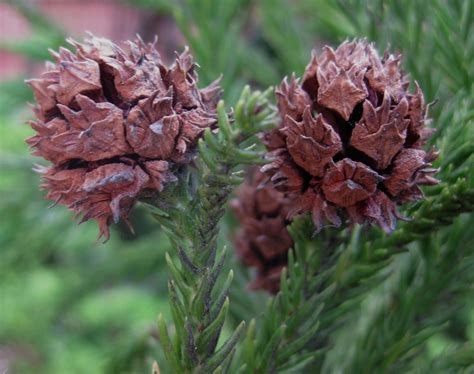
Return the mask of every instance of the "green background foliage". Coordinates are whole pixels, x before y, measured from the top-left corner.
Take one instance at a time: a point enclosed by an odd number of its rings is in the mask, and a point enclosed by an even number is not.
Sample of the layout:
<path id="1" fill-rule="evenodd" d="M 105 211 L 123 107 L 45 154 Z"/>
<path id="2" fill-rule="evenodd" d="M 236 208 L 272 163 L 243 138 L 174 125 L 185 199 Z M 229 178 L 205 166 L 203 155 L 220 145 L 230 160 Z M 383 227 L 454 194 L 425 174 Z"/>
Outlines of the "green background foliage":
<path id="1" fill-rule="evenodd" d="M 390 237 L 376 228 L 356 227 L 353 231 L 328 229 L 314 237 L 306 219 L 298 219 L 290 228 L 297 241 L 280 294 L 273 298 L 245 289 L 251 273 L 234 259 L 229 239 L 236 224 L 229 214 L 221 221 L 217 247 L 227 244 L 228 250 L 222 273 L 234 272 L 227 315 L 218 348 L 244 319 L 248 328 L 229 365 L 229 372 L 401 373 L 450 372 L 474 372 L 474 216 L 474 6 L 472 1 L 424 0 L 415 1 L 351 0 L 130 0 L 126 3 L 174 18 L 201 68 L 198 73 L 203 86 L 222 74 L 226 105 L 236 107 L 241 90 L 247 84 L 258 90 L 277 84 L 293 71 L 300 76 L 312 50 L 327 44 L 336 45 L 347 38 L 364 37 L 374 42 L 381 53 L 387 47 L 403 54 L 403 66 L 412 80 L 417 80 L 425 93 L 427 101 L 437 101 L 429 110 L 436 130 L 431 142 L 442 152 L 435 166 L 440 167 L 440 185 L 424 189 L 427 200 L 403 208 L 414 221 L 400 224 Z M 32 133 L 23 122 L 31 116 L 23 104 L 32 97 L 21 77 L 0 84 L 0 356 L 18 357 L 13 372 L 55 373 L 150 372 L 153 360 L 157 359 L 163 372 L 170 372 L 163 350 L 158 346 L 156 318 L 160 312 L 168 322 L 174 319 L 168 303 L 168 274 L 164 253 L 169 252 L 174 262 L 178 262 L 171 242 L 143 205 L 136 208 L 131 218 L 137 235 L 130 235 L 124 226 L 113 227 L 112 238 L 106 245 L 95 241 L 97 230 L 93 222 L 77 227 L 70 213 L 63 207 L 48 208 L 38 188 L 39 179 L 30 169 L 40 161 L 31 157 L 23 140 Z M 64 32 L 26 2 L 10 0 L 31 24 L 34 37 L 17 44 L 2 39 L 0 47 L 35 60 L 48 59 L 47 48 L 64 44 Z M 217 287 L 226 287 L 224 275 Z"/>

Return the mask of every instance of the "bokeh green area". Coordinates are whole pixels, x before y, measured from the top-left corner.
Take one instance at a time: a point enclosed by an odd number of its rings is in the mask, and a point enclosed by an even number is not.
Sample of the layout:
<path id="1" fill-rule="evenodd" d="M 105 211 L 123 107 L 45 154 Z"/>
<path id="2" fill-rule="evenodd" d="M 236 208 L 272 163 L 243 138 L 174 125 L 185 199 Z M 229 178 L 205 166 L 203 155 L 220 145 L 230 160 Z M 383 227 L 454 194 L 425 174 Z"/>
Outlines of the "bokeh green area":
<path id="1" fill-rule="evenodd" d="M 24 103 L 32 100 L 31 92 L 23 82 L 24 76 L 0 84 L 0 361 L 10 361 L 12 372 L 55 373 L 149 372 L 153 358 L 160 358 L 155 339 L 155 321 L 158 313 L 169 314 L 164 253 L 170 250 L 169 242 L 141 205 L 136 208 L 130 218 L 136 232 L 133 236 L 124 225 L 113 226 L 110 241 L 104 244 L 96 240 L 98 230 L 95 223 L 88 222 L 78 226 L 71 212 L 61 205 L 51 208 L 39 189 L 40 179 L 32 170 L 35 164 L 45 162 L 31 156 L 24 139 L 33 133 L 25 123 L 32 115 Z M 436 132 L 432 141 L 442 151 L 437 166 L 441 167 L 440 179 L 446 183 L 454 183 L 460 175 L 472 178 L 473 143 L 474 11 L 471 1 L 403 0 L 390 2 L 379 0 L 258 0 L 128 0 L 127 4 L 174 19 L 188 43 L 200 66 L 199 73 L 203 85 L 223 74 L 222 84 L 227 102 L 232 105 L 245 83 L 259 88 L 277 84 L 285 76 L 294 71 L 300 76 L 314 46 L 318 48 L 327 43 L 335 45 L 347 38 L 368 37 L 382 52 L 387 45 L 404 55 L 403 66 L 412 79 L 418 80 L 429 101 L 439 101 L 430 110 Z M 13 44 L 2 41 L 0 47 L 37 61 L 47 58 L 46 49 L 64 44 L 64 32 L 24 1 L 9 0 L 27 19 L 34 31 L 32 39 Z M 461 341 L 474 341 L 474 305 L 472 289 L 461 299 L 457 298 L 449 329 L 429 339 L 425 353 L 417 357 L 421 367 Z M 237 267 L 237 277 L 231 297 L 231 313 L 236 320 L 252 318 L 266 297 L 245 291 L 246 273 Z M 455 229 L 464 233 L 472 231 L 473 218 L 467 216 L 456 222 Z M 233 220 L 225 218 L 220 243 L 228 241 Z M 472 234 L 464 245 L 474 246 Z M 436 194 L 439 190 L 434 188 L 426 194 Z"/>

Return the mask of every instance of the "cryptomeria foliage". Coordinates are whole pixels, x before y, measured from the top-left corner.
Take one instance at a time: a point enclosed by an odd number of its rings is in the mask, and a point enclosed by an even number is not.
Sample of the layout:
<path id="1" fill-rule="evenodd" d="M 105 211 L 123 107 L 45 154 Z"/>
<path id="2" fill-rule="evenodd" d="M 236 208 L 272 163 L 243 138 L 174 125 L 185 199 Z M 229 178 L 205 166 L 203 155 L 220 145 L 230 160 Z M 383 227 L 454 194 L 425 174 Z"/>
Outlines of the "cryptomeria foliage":
<path id="1" fill-rule="evenodd" d="M 172 372 L 181 372 L 206 373 L 227 370 L 239 339 L 243 333 L 245 322 L 240 323 L 230 337 L 217 349 L 217 344 L 229 307 L 228 295 L 233 275 L 232 269 L 221 286 L 218 282 L 225 260 L 225 251 L 219 248 L 217 244 L 218 224 L 233 186 L 241 182 L 240 172 L 234 169 L 239 165 L 259 163 L 261 155 L 253 149 L 255 144 L 248 144 L 253 135 L 273 125 L 274 111 L 268 102 L 268 97 L 272 90 L 251 93 L 247 86 L 236 104 L 232 127 L 222 101 L 218 104 L 218 135 L 213 134 L 208 128 L 199 145 L 201 159 L 196 170 L 190 170 L 181 178 L 185 180 L 176 187 L 176 191 L 168 190 L 168 196 L 158 195 L 156 201 L 149 202 L 154 205 L 154 215 L 169 235 L 174 247 L 176 260 L 168 255 L 167 260 L 170 277 L 168 285 L 175 333 L 171 339 L 166 324 L 161 315 L 158 320 L 158 334 L 168 363 Z"/>
<path id="2" fill-rule="evenodd" d="M 34 187 L 37 183 L 28 171 L 32 161 L 12 149 L 2 149 L 2 170 L 7 176 L 4 189 L 10 196 L 1 213 L 10 218 L 2 228 L 2 290 L 8 298 L 8 305 L 21 305 L 4 311 L 5 326 L 20 326 L 1 329 L 2 342 L 25 341 L 36 347 L 44 361 L 43 372 L 97 370 L 102 360 L 90 351 L 97 350 L 108 357 L 108 372 L 150 371 L 152 360 L 156 359 L 162 372 L 350 372 L 469 372 L 474 369 L 472 314 L 474 247 L 472 232 L 474 200 L 473 150 L 474 14 L 472 1 L 421 0 L 417 1 L 301 0 L 297 1 L 199 0 L 142 0 L 134 3 L 173 16 L 201 66 L 200 77 L 206 84 L 222 72 L 227 108 L 220 104 L 219 132 L 208 131 L 200 144 L 197 165 L 182 170 L 181 183 L 166 190 L 159 201 L 150 199 L 147 204 L 170 238 L 170 245 L 162 233 L 150 233 L 156 225 L 138 210 L 137 239 L 131 241 L 125 233 L 107 245 L 115 248 L 91 247 L 91 240 L 65 221 L 66 214 L 56 208 L 45 214 Z M 352 229 L 325 229 L 315 236 L 309 219 L 301 216 L 289 228 L 296 244 L 289 254 L 288 268 L 282 273 L 280 293 L 271 297 L 244 289 L 249 274 L 232 258 L 229 234 L 233 227 L 232 219 L 221 219 L 233 188 L 241 182 L 240 166 L 261 162 L 258 141 L 252 136 L 273 123 L 272 95 L 245 90 L 239 100 L 239 94 L 246 83 L 266 89 L 294 71 L 300 76 L 314 46 L 339 43 L 351 37 L 366 37 L 382 50 L 387 46 L 404 54 L 403 65 L 411 79 L 417 79 L 428 100 L 437 102 L 429 108 L 436 132 L 429 141 L 441 151 L 435 166 L 440 168 L 439 185 L 423 189 L 427 200 L 404 207 L 404 213 L 413 220 L 400 223 L 391 235 L 359 225 Z M 55 48 L 62 42 L 61 30 L 47 22 L 26 3 L 15 1 L 37 31 L 36 39 L 20 44 L 4 43 L 0 46 L 39 60 L 45 58 L 46 45 Z M 110 284 L 124 285 L 132 282 L 149 291 L 147 298 L 118 289 L 117 297 L 142 306 L 148 313 L 114 314 L 113 298 L 107 298 L 100 322 L 87 315 L 90 305 L 98 304 Z M 109 346 L 115 332 L 146 319 L 150 328 L 122 334 L 117 345 Z M 49 286 L 46 298 L 17 291 L 41 281 Z M 20 311 L 35 307 L 46 310 L 34 327 Z M 28 93 L 13 81 L 7 88 L 20 103 Z M 12 97 L 1 94 L 2 113 L 12 107 Z M 23 137 L 14 126 L 9 126 L 8 138 Z M 72 348 L 69 354 L 58 346 L 63 342 Z M 153 315 L 163 312 L 156 327 Z M 16 227 L 23 227 L 24 235 L 15 235 Z M 31 189 L 17 189 L 10 186 L 31 185 Z M 68 238 L 67 251 L 59 234 Z M 38 224 L 46 220 L 51 231 Z M 168 292 L 169 306 L 162 296 Z"/>

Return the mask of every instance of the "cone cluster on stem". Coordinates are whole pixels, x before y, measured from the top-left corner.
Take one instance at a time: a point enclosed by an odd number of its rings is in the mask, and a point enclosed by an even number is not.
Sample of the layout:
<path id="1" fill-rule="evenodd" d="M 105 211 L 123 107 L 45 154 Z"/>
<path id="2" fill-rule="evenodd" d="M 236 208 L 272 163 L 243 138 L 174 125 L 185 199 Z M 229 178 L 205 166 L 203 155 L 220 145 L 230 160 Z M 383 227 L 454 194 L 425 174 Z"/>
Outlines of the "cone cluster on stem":
<path id="1" fill-rule="evenodd" d="M 255 173 L 253 181 L 242 187 L 232 205 L 242 226 L 235 239 L 236 250 L 246 265 L 257 267 L 257 275 L 251 286 L 278 292 L 280 271 L 286 264 L 288 250 L 293 244 L 286 227 L 296 215 L 310 212 L 317 232 L 326 225 L 341 226 L 344 218 L 353 223 L 377 224 L 388 233 L 395 229 L 397 219 L 406 219 L 398 212 L 397 205 L 424 198 L 420 186 L 439 183 L 433 176 L 437 170 L 431 164 L 438 154 L 434 149 L 427 152 L 422 148 L 433 130 L 427 128 L 427 108 L 422 91 L 416 82 L 414 93 L 409 92 L 409 84 L 399 66 L 400 57 L 386 53 L 382 59 L 373 46 L 364 40 L 342 43 L 336 50 L 326 46 L 320 56 L 314 52 L 301 80 L 293 75 L 289 81 L 286 77 L 276 91 L 280 122 L 277 128 L 262 135 L 270 162 L 260 170 L 265 174 Z"/>

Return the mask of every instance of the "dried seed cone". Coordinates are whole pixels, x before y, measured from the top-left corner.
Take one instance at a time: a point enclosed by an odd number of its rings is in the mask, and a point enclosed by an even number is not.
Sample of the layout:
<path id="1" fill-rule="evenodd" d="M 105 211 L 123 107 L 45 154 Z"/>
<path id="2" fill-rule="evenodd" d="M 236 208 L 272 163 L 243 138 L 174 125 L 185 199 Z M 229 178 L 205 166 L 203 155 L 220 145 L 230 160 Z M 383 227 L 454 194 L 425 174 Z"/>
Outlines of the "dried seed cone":
<path id="1" fill-rule="evenodd" d="M 217 81 L 201 91 L 197 87 L 197 76 L 192 56 L 187 49 L 177 57 L 173 65 L 169 67 L 165 66 L 153 44 L 146 44 L 140 39 L 128 42 L 127 52 L 108 40 L 92 36 L 83 43 L 68 40 L 76 52 L 61 48 L 58 53 L 52 52 L 55 63 L 48 63 L 46 71 L 39 79 L 28 80 L 35 94 L 36 104 L 33 108 L 37 118 L 29 123 L 37 133 L 26 141 L 33 149 L 33 154 L 52 162 L 52 167 L 38 169 L 43 175 L 43 187 L 48 191 L 47 198 L 67 206 L 81 216 L 83 221 L 94 219 L 99 223 L 100 236 L 109 237 L 109 224 L 125 218 L 138 196 L 147 191 L 161 191 L 166 184 L 177 179 L 173 173 L 179 166 L 192 160 L 197 140 L 206 128 L 214 126 L 217 122 L 216 109 L 220 91 Z"/>
<path id="2" fill-rule="evenodd" d="M 247 266 L 255 267 L 257 271 L 256 278 L 249 286 L 254 289 L 264 289 L 275 294 L 279 290 L 281 270 L 287 265 L 288 251 L 293 245 L 292 239 L 287 229 L 289 222 L 287 218 L 289 210 L 289 201 L 282 192 L 278 191 L 270 185 L 262 183 L 266 177 L 257 171 L 251 180 L 244 184 L 238 189 L 236 198 L 231 203 L 241 226 L 235 238 L 235 246 L 238 255 Z"/>
<path id="3" fill-rule="evenodd" d="M 425 126 L 427 122 L 427 108 L 422 91 L 415 81 L 415 93 L 410 93 L 408 89 L 409 84 L 399 66 L 400 57 L 388 54 L 381 58 L 373 46 L 364 40 L 342 43 L 335 51 L 326 46 L 319 57 L 314 52 L 301 81 L 292 76 L 290 82 L 286 78 L 276 92 L 281 122 L 279 127 L 264 137 L 272 162 L 261 169 L 271 176 L 271 180 L 278 189 L 289 193 L 293 200 L 289 218 L 300 213 L 311 212 L 315 225 L 318 230 L 328 223 L 340 227 L 342 217 L 348 217 L 353 224 L 367 222 L 380 225 L 387 233 L 395 228 L 397 218 L 402 218 L 397 209 L 398 204 L 421 199 L 423 195 L 419 186 L 435 184 L 439 182 L 432 176 L 436 171 L 430 163 L 438 156 L 434 150 L 426 152 L 421 148 L 431 132 Z"/>

